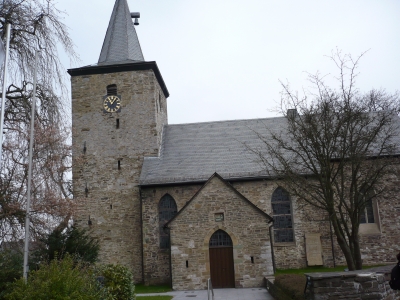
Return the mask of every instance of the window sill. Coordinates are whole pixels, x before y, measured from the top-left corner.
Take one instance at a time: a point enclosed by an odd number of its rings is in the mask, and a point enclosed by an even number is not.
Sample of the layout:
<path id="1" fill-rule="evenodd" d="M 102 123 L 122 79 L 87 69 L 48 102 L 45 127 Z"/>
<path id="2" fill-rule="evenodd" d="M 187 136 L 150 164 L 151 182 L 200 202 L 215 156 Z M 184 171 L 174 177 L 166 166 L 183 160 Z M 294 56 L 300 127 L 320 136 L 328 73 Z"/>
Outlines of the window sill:
<path id="1" fill-rule="evenodd" d="M 360 224 L 359 229 L 359 234 L 362 235 L 380 235 L 381 233 L 379 227 L 377 223 L 362 223 L 364 224 Z"/>
<path id="2" fill-rule="evenodd" d="M 279 242 L 275 243 L 275 241 L 273 245 L 275 247 L 292 247 L 296 246 L 296 243 L 294 242 Z"/>

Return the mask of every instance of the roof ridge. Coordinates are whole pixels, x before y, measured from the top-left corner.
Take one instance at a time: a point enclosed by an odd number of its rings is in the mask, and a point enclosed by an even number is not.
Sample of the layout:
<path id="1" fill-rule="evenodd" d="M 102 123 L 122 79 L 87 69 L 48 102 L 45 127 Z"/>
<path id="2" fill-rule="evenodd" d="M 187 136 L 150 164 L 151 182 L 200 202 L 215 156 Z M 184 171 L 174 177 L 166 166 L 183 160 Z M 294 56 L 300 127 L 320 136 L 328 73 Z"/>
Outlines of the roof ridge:
<path id="1" fill-rule="evenodd" d="M 131 17 L 130 11 L 126 0 L 116 0 L 111 16 L 99 59 L 98 63 L 113 62 L 123 61 L 127 60 L 144 61 L 144 59 L 138 38 Z"/>
<path id="2" fill-rule="evenodd" d="M 276 117 L 261 118 L 243 119 L 237 119 L 225 120 L 213 121 L 199 122 L 187 123 L 169 124 L 165 125 L 168 127 L 176 126 L 189 125 L 195 125 L 199 124 L 201 125 L 215 123 L 223 123 L 247 121 L 256 121 L 269 120 L 283 118 L 287 118 L 284 116 L 274 116 Z"/>

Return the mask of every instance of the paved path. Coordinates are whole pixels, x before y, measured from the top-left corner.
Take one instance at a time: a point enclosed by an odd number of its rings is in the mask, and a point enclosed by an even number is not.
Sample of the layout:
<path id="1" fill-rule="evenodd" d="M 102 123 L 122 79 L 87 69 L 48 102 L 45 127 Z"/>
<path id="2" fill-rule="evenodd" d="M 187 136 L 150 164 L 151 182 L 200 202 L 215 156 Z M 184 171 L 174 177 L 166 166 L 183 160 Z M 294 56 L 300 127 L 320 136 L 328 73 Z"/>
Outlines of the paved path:
<path id="1" fill-rule="evenodd" d="M 265 288 L 241 288 L 239 289 L 231 288 L 229 289 L 214 289 L 214 300 L 274 300 Z M 164 293 L 152 294 L 137 294 L 137 296 L 163 295 L 169 295 L 173 296 L 173 300 L 191 300 L 189 299 L 198 300 L 207 300 L 207 290 L 195 290 L 193 291 L 173 291 Z"/>

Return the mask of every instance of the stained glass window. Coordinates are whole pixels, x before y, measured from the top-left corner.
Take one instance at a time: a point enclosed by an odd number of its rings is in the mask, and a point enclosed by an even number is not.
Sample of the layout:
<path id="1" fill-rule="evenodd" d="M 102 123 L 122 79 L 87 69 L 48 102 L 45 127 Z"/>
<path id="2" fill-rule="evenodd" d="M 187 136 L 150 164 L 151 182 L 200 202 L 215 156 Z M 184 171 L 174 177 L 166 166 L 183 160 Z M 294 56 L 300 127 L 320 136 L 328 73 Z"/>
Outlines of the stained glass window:
<path id="1" fill-rule="evenodd" d="M 272 211 L 274 222 L 274 241 L 279 243 L 280 242 L 294 242 L 292 216 L 290 198 L 288 192 L 279 186 L 274 192 L 271 199 L 272 207 Z"/>
<path id="2" fill-rule="evenodd" d="M 177 213 L 177 206 L 175 201 L 172 196 L 171 197 L 168 193 L 161 198 L 161 199 L 159 203 L 159 227 L 160 243 L 160 247 L 161 249 L 165 249 L 169 248 L 169 235 L 163 228 L 166 223 L 174 217 Z"/>
<path id="3" fill-rule="evenodd" d="M 210 238 L 209 247 L 213 248 L 218 247 L 232 247 L 232 241 L 230 237 L 225 231 L 221 230 L 217 230 Z"/>

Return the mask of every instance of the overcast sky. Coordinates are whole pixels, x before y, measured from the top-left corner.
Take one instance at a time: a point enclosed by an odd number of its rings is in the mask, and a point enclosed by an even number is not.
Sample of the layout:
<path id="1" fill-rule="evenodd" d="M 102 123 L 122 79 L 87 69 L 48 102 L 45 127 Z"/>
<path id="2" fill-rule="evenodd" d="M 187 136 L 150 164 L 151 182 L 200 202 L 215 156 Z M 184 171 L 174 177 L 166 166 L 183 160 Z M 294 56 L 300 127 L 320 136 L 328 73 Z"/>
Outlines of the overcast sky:
<path id="1" fill-rule="evenodd" d="M 392 93 L 400 89 L 400 0 L 304 0 L 300 1 L 240 0 L 128 0 L 130 11 L 141 13 L 140 25 L 136 27 L 144 56 L 146 61 L 156 61 L 169 91 L 168 106 L 169 124 L 238 119 L 260 118 L 276 116 L 272 110 L 279 104 L 281 87 L 279 81 L 290 82 L 292 88 L 299 91 L 309 86 L 306 72 L 336 75 L 334 65 L 326 56 L 337 48 L 356 57 L 365 51 L 369 50 L 360 62 L 358 86 L 362 91 L 383 88 Z M 57 7 L 67 13 L 64 18 L 81 60 L 76 64 L 65 63 L 66 68 L 77 67 L 97 63 L 100 52 L 115 0 L 58 0 Z"/>

